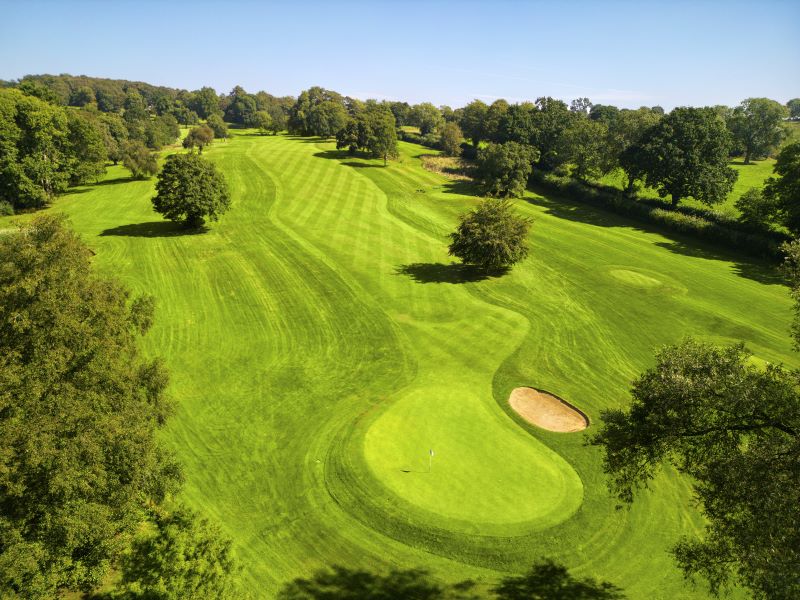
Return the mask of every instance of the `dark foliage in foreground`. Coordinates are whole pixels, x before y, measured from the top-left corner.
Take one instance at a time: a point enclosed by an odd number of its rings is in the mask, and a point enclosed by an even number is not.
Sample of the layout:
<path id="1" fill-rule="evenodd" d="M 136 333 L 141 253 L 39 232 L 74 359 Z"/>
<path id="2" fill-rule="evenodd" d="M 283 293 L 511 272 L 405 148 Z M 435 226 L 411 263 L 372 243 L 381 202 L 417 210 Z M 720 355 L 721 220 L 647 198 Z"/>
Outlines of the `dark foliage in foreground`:
<path id="1" fill-rule="evenodd" d="M 164 393 L 168 378 L 159 360 L 146 360 L 137 350 L 137 340 L 151 327 L 153 300 L 144 296 L 132 300 L 125 288 L 90 273 L 90 252 L 57 216 L 42 216 L 15 234 L 0 235 L 0 461 L 0 595 L 5 598 L 54 598 L 58 589 L 90 589 L 104 579 L 111 560 L 123 551 L 130 536 L 145 517 L 145 503 L 162 501 L 181 481 L 178 467 L 157 440 L 156 433 L 171 410 Z"/>
<path id="2" fill-rule="evenodd" d="M 797 518 L 800 493 L 800 401 L 798 374 L 770 364 L 764 369 L 754 366 L 742 345 L 720 348 L 687 339 L 679 345 L 665 348 L 656 355 L 656 365 L 633 383 L 631 409 L 603 411 L 603 428 L 591 441 L 605 451 L 605 470 L 610 476 L 610 487 L 622 501 L 631 502 L 637 489 L 647 486 L 662 463 L 669 463 L 692 477 L 696 497 L 708 522 L 704 539 L 682 539 L 673 551 L 686 576 L 702 576 L 716 595 L 727 583 L 738 583 L 750 589 L 756 599 L 787 600 L 800 597 L 800 523 Z"/>

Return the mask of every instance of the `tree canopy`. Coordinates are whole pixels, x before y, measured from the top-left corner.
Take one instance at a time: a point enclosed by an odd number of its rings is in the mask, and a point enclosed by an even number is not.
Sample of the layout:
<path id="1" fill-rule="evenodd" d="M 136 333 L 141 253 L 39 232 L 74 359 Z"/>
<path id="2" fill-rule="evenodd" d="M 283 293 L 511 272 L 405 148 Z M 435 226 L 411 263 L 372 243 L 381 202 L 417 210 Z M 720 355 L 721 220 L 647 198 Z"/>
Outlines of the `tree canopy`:
<path id="1" fill-rule="evenodd" d="M 448 122 L 442 127 L 440 137 L 440 147 L 444 154 L 448 156 L 459 156 L 461 153 L 461 145 L 463 142 L 463 135 L 459 126 L 454 122 Z"/>
<path id="2" fill-rule="evenodd" d="M 135 598 L 146 600 L 233 600 L 240 598 L 235 585 L 235 578 L 238 568 L 232 552 L 232 543 L 215 525 L 186 508 L 179 507 L 172 511 L 158 510 L 153 518 L 154 531 L 145 531 L 134 540 L 131 550 L 122 563 L 123 584 L 127 592 Z"/>
<path id="3" fill-rule="evenodd" d="M 501 144 L 490 143 L 485 147 L 480 149 L 478 153 L 478 176 L 484 190 L 487 195 L 503 197 L 508 196 L 521 196 L 525 191 L 529 177 L 532 171 L 532 163 L 538 156 L 536 150 L 526 145 L 511 141 Z"/>
<path id="4" fill-rule="evenodd" d="M 775 174 L 766 181 L 764 193 L 775 205 L 783 223 L 789 230 L 796 234 L 800 234 L 800 142 L 795 142 L 784 147 L 779 154 L 773 169 Z"/>
<path id="5" fill-rule="evenodd" d="M 164 394 L 168 379 L 160 360 L 145 359 L 137 349 L 137 340 L 149 329 L 153 311 L 152 298 L 131 298 L 129 292 L 118 284 L 91 274 L 89 249 L 65 225 L 62 216 L 43 215 L 13 233 L 0 236 L 0 446 L 3 450 L 0 482 L 0 596 L 7 598 L 43 599 L 57 597 L 59 589 L 93 588 L 106 576 L 110 560 L 118 556 L 144 516 L 147 501 L 159 502 L 176 489 L 181 479 L 179 470 L 155 435 L 172 409 Z"/>
<path id="6" fill-rule="evenodd" d="M 524 259 L 528 254 L 527 237 L 532 221 L 514 214 L 511 203 L 507 200 L 489 199 L 483 201 L 472 211 L 461 216 L 457 230 L 450 234 L 451 242 L 449 249 L 449 255 L 458 257 L 466 264 L 475 265 L 487 270 L 503 270 Z"/>
<path id="7" fill-rule="evenodd" d="M 751 159 L 767 156 L 780 142 L 786 134 L 781 126 L 783 119 L 788 116 L 789 112 L 787 108 L 776 101 L 765 98 L 748 98 L 735 108 L 729 118 L 728 125 L 736 141 L 743 151 L 745 164 L 749 164 Z"/>
<path id="8" fill-rule="evenodd" d="M 193 128 L 192 128 L 184 139 L 182 144 L 184 148 L 191 149 L 198 148 L 199 153 L 202 153 L 204 147 L 212 142 L 214 138 L 214 131 L 208 125 L 204 124 Z"/>
<path id="9" fill-rule="evenodd" d="M 755 366 L 742 345 L 718 348 L 688 339 L 678 345 L 664 348 L 656 355 L 656 365 L 633 383 L 633 402 L 628 410 L 609 410 L 602 412 L 603 427 L 591 442 L 603 448 L 611 488 L 623 501 L 632 502 L 634 493 L 652 480 L 659 465 L 669 463 L 692 478 L 696 498 L 707 520 L 704 539 L 683 538 L 673 549 L 679 564 L 687 575 L 704 577 L 715 594 L 731 581 L 748 587 L 756 598 L 783 600 L 800 597 L 800 581 L 796 565 L 800 564 L 800 523 L 797 518 L 797 499 L 800 493 L 800 400 L 798 374 L 774 365 Z"/>
<path id="10" fill-rule="evenodd" d="M 639 142 L 628 147 L 624 154 L 624 161 L 630 177 L 641 177 L 649 187 L 655 188 L 661 197 L 671 196 L 673 206 L 682 199 L 691 196 L 706 204 L 712 205 L 723 201 L 731 190 L 738 174 L 728 166 L 728 157 L 731 146 L 730 136 L 723 122 L 712 108 L 692 108 L 678 107 L 665 116 L 643 134 Z"/>
<path id="11" fill-rule="evenodd" d="M 136 179 L 142 179 L 155 175 L 158 171 L 158 162 L 155 153 L 149 150 L 142 142 L 136 141 L 129 141 L 124 143 L 121 151 L 123 164 L 131 173 L 132 177 Z"/>
<path id="12" fill-rule="evenodd" d="M 168 219 L 181 223 L 188 227 L 201 227 L 207 218 L 215 221 L 230 207 L 230 198 L 226 183 L 222 174 L 216 170 L 215 166 L 196 153 L 168 155 L 162 170 L 157 177 L 156 190 L 157 194 L 152 200 L 154 209 Z"/>
<path id="13" fill-rule="evenodd" d="M 388 107 L 373 102 L 358 110 L 355 117 L 349 119 L 346 125 L 337 132 L 337 148 L 347 148 L 352 154 L 359 150 L 366 151 L 371 157 L 383 158 L 385 166 L 389 158 L 394 158 L 398 157 L 395 119 L 391 111 Z"/>

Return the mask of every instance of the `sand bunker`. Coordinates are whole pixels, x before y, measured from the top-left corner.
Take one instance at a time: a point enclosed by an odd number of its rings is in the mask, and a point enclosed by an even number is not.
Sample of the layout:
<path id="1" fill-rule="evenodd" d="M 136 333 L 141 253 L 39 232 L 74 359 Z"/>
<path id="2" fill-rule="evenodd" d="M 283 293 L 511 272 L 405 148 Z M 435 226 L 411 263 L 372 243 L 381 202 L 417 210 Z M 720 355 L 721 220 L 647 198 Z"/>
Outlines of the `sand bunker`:
<path id="1" fill-rule="evenodd" d="M 547 430 L 558 432 L 574 432 L 586 429 L 589 424 L 588 417 L 584 414 L 564 401 L 551 394 L 528 387 L 518 387 L 513 390 L 509 398 L 509 404 L 520 416 L 530 423 Z"/>

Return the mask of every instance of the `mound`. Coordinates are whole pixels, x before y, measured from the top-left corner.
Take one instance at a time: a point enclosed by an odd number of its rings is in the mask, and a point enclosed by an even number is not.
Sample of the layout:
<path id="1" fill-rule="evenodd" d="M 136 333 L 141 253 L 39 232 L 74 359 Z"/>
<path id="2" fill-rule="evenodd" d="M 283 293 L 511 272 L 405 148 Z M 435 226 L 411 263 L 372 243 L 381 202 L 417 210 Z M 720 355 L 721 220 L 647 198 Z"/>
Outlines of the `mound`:
<path id="1" fill-rule="evenodd" d="M 654 288 L 663 285 L 659 279 L 634 271 L 626 269 L 615 269 L 610 271 L 611 276 L 620 281 L 636 287 L 647 288 Z"/>
<path id="2" fill-rule="evenodd" d="M 523 418 L 530 423 L 547 430 L 558 432 L 576 432 L 587 428 L 589 424 L 588 417 L 581 412 L 564 401 L 551 394 L 528 387 L 519 387 L 512 390 L 509 400 L 511 407 Z"/>

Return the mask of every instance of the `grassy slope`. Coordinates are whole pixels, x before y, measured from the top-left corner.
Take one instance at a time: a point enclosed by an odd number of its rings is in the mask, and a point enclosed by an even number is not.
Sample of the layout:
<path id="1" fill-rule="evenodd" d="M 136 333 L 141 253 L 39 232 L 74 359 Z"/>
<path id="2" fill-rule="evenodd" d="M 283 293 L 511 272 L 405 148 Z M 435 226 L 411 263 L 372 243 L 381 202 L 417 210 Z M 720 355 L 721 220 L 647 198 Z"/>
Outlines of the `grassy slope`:
<path id="1" fill-rule="evenodd" d="M 689 506 L 688 485 L 669 471 L 630 510 L 616 511 L 606 491 L 597 451 L 583 447 L 584 434 L 554 434 L 524 426 L 505 408 L 506 395 L 518 384 L 549 389 L 579 406 L 596 422 L 601 408 L 626 405 L 628 382 L 651 363 L 653 348 L 688 334 L 722 342 L 744 339 L 761 359 L 794 363 L 787 334 L 791 308 L 786 292 L 764 269 L 642 229 L 640 225 L 584 207 L 531 196 L 517 203 L 518 211 L 535 218 L 531 258 L 502 279 L 462 282 L 463 272 L 449 265 L 445 238 L 459 214 L 477 200 L 454 192 L 467 190 L 419 167 L 419 147 L 401 143 L 402 162 L 384 169 L 375 162 L 348 158 L 313 140 L 236 135 L 205 152 L 228 176 L 234 198 L 234 209 L 204 235 L 180 235 L 150 210 L 153 181 L 131 182 L 114 168 L 105 183 L 68 196 L 57 203 L 97 252 L 97 266 L 158 298 L 156 326 L 148 338 L 148 351 L 167 357 L 180 409 L 166 435 L 187 468 L 186 500 L 219 520 L 235 540 L 248 583 L 259 597 L 270 597 L 282 582 L 331 562 L 370 568 L 425 565 L 444 578 L 478 577 L 488 583 L 500 574 L 522 571 L 532 559 L 545 554 L 564 561 L 579 573 L 605 577 L 628 589 L 631 598 L 704 598 L 703 590 L 687 589 L 666 551 L 679 535 L 697 532 L 702 524 Z M 426 473 L 430 447 L 436 451 L 432 473 Z"/>

